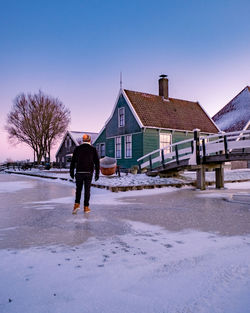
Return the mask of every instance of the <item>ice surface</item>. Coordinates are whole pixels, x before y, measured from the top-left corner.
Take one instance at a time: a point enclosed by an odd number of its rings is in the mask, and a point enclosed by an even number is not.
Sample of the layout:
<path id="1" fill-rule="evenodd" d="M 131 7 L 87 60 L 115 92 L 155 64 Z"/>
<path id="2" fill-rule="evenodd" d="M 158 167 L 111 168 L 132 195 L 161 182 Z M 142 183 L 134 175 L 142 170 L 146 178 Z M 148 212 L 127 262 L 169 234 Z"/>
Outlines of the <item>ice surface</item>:
<path id="1" fill-rule="evenodd" d="M 123 205 L 127 204 L 120 201 L 125 197 L 129 197 L 144 196 L 154 195 L 172 192 L 179 190 L 179 188 L 171 187 L 165 187 L 158 189 L 148 189 L 128 191 L 124 193 L 120 192 L 121 193 L 112 193 L 109 191 L 104 189 L 100 189 L 93 187 L 91 189 L 91 205 L 117 205 L 115 204 Z M 54 198 L 49 200 L 39 201 L 34 201 L 33 204 L 48 204 L 59 203 L 70 204 L 74 203 L 74 196 L 68 197 Z M 189 189 L 193 187 L 191 187 L 185 186 L 181 189 Z M 139 203 L 137 199 L 135 199 L 135 203 Z M 130 203 L 134 203 L 132 200 Z"/>
<path id="2" fill-rule="evenodd" d="M 114 193 L 101 189 L 91 188 L 93 211 L 87 218 L 82 213 L 74 217 L 71 213 L 71 206 L 74 200 L 74 185 L 68 182 L 50 181 L 33 178 L 26 178 L 9 175 L 12 185 L 2 181 L 0 186 L 8 186 L 13 204 L 18 200 L 17 207 L 12 206 L 10 216 L 2 203 L 1 210 L 1 243 L 9 240 L 17 234 L 23 235 L 32 248 L 0 249 L 0 313 L 69 313 L 129 313 L 133 312 L 154 313 L 162 312 L 173 313 L 249 313 L 250 301 L 250 236 L 242 233 L 238 236 L 228 235 L 221 236 L 216 233 L 187 229 L 176 232 L 168 230 L 159 224 L 167 210 L 174 223 L 180 224 L 183 215 L 187 216 L 187 220 L 195 220 L 190 225 L 198 226 L 198 218 L 206 224 L 211 216 L 221 225 L 230 222 L 234 225 L 243 214 L 243 220 L 247 223 L 248 206 L 236 205 L 219 200 L 237 188 L 249 190 L 250 182 L 226 184 L 229 189 L 217 192 L 213 189 L 202 192 L 172 188 L 153 189 Z M 196 194 L 214 197 L 216 199 L 198 199 L 198 206 L 193 208 Z M 34 244 L 43 236 L 49 236 L 50 244 Z M 78 244 L 77 236 L 85 238 L 90 233 L 89 239 Z M 186 198 L 176 208 L 173 204 L 182 197 Z M 140 221 L 146 214 L 153 223 Z M 131 219 L 125 218 L 125 210 L 131 211 Z M 64 243 L 69 236 L 74 245 Z M 109 236 L 101 236 L 103 228 Z M 9 224 L 4 224 L 8 218 L 12 219 Z M 219 212 L 224 210 L 225 214 L 219 216 Z M 119 232 L 113 230 L 118 225 Z M 155 201 L 152 207 L 151 198 Z"/>
<path id="3" fill-rule="evenodd" d="M 24 181 L 21 181 L 17 182 L 0 182 L 0 193 L 4 193 L 6 192 L 10 193 L 18 191 L 24 189 L 28 188 L 32 188 L 33 186 L 34 185 L 30 182 Z"/>
<path id="4" fill-rule="evenodd" d="M 146 313 L 161 312 L 176 313 L 180 312 L 227 313 L 248 313 L 250 305 L 249 289 L 250 285 L 250 266 L 248 261 L 250 256 L 250 236 L 240 237 L 222 237 L 207 233 L 192 231 L 188 231 L 176 233 L 167 231 L 163 228 L 142 223 L 126 221 L 131 228 L 131 233 L 105 240 L 91 239 L 83 245 L 71 248 L 62 246 L 53 246 L 27 249 L 18 251 L 10 250 L 0 250 L 0 266 L 5 270 L 0 272 L 1 287 L 0 302 L 1 312 L 15 313 L 19 312 L 32 313 L 58 312 L 63 313 L 80 313 L 84 312 L 93 313 L 121 313 L 142 312 Z"/>

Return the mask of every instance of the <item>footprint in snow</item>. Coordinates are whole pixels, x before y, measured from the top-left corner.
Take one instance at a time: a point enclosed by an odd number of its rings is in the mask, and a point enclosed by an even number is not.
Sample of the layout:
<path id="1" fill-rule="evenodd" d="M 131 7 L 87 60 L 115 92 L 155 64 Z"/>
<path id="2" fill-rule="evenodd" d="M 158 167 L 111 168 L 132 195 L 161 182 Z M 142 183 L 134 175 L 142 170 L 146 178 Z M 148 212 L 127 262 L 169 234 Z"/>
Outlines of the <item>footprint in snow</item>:
<path id="1" fill-rule="evenodd" d="M 170 244 L 165 244 L 163 245 L 167 248 L 171 248 L 174 247 Z"/>

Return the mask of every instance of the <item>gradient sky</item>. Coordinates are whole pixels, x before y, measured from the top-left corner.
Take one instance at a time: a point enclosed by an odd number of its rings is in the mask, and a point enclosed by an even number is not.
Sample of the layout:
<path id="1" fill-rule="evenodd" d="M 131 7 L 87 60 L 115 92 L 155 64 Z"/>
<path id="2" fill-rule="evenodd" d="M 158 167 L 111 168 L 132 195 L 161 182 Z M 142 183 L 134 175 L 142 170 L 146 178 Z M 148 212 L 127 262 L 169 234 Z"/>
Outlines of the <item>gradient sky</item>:
<path id="1" fill-rule="evenodd" d="M 246 86 L 250 84 L 250 0 L 129 0 L 125 1 L 115 0 L 70 0 L 0 0 L 0 103 L 1 107 L 0 124 L 0 136 L 1 140 L 0 161 L 10 158 L 14 160 L 32 158 L 31 150 L 23 145 L 10 146 L 4 128 L 7 114 L 11 109 L 13 99 L 21 92 L 36 92 L 40 89 L 48 94 L 59 98 L 71 111 L 71 119 L 70 130 L 99 132 L 112 111 L 119 89 L 120 70 L 123 74 L 123 88 L 157 94 L 158 90 L 158 76 L 163 73 L 168 75 L 170 97 L 199 101 L 211 117 Z"/>

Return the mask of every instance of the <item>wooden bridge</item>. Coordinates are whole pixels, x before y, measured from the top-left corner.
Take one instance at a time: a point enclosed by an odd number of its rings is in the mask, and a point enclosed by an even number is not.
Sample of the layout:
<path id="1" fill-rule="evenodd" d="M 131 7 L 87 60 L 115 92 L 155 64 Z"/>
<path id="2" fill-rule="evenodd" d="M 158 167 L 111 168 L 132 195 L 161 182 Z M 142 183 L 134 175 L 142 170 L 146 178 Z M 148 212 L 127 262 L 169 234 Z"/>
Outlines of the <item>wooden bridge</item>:
<path id="1" fill-rule="evenodd" d="M 222 132 L 217 134 L 201 137 L 199 129 L 195 129 L 193 138 L 175 143 L 167 146 L 162 149 L 155 150 L 142 157 L 137 160 L 139 165 L 140 170 L 147 170 L 148 175 L 166 174 L 170 175 L 179 171 L 188 170 L 195 170 L 197 174 L 197 188 L 201 189 L 205 189 L 205 171 L 208 169 L 215 170 L 216 182 L 216 188 L 224 188 L 224 163 L 232 161 L 250 160 L 250 130 L 246 131 L 241 131 L 226 133 Z"/>

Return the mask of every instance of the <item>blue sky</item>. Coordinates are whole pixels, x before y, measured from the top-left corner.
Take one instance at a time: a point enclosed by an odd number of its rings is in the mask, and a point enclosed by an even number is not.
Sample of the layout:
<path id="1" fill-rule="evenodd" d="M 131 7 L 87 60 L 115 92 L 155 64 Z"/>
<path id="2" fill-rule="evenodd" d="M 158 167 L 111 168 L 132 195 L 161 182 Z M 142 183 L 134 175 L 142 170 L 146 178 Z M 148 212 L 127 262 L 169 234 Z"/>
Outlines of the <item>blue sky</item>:
<path id="1" fill-rule="evenodd" d="M 16 1 L 12 0 L 6 1 L 0 0 L 0 101 L 1 105 L 0 132 L 2 147 L 0 162 L 11 156 L 13 159 L 28 158 L 31 152 L 22 145 L 13 147 L 7 144 L 7 138 L 4 129 L 6 114 L 10 111 L 13 99 L 21 92 L 36 92 L 40 89 L 47 93 L 60 99 L 71 111 L 72 122 L 70 126 L 70 130 L 100 131 L 112 110 L 119 89 L 119 74 L 123 72 L 123 88 L 157 94 L 158 90 L 158 75 L 162 73 L 169 74 L 170 97 L 199 101 L 209 114 L 213 115 L 247 85 L 250 85 L 250 1 L 240 0 L 199 0 L 153 1 L 143 0 L 111 1 L 50 0 Z"/>

